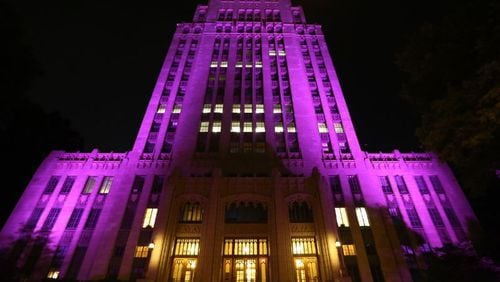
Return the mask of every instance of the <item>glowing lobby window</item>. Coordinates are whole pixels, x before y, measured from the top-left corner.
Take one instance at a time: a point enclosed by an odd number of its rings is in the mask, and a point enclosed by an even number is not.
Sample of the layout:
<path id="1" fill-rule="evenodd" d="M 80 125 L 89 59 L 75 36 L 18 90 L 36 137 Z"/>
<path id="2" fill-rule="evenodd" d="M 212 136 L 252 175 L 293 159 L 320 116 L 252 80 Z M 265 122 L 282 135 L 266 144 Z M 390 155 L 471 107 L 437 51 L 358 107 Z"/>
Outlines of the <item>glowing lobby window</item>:
<path id="1" fill-rule="evenodd" d="M 352 244 L 343 244 L 342 247 L 342 251 L 344 256 L 354 256 L 356 255 L 355 246 Z"/>
<path id="2" fill-rule="evenodd" d="M 186 202 L 182 208 L 181 213 L 180 222 L 202 222 L 203 213 L 203 209 L 200 203 L 191 203 L 187 203 Z"/>
<path id="3" fill-rule="evenodd" d="M 338 133 L 344 133 L 344 130 L 341 123 L 334 123 L 335 132 Z"/>
<path id="4" fill-rule="evenodd" d="M 180 104 L 176 104 L 175 106 L 174 104 L 174 107 L 172 111 L 172 113 L 177 114 L 181 113 L 181 106 Z"/>
<path id="5" fill-rule="evenodd" d="M 201 122 L 200 129 L 199 131 L 202 132 L 208 132 L 209 124 L 208 120 L 207 122 Z"/>
<path id="6" fill-rule="evenodd" d="M 260 133 L 265 132 L 265 129 L 264 122 L 256 122 L 256 127 L 255 132 Z"/>
<path id="7" fill-rule="evenodd" d="M 49 279 L 53 279 L 55 280 L 59 278 L 60 272 L 59 270 L 50 270 L 47 275 L 48 280 Z"/>
<path id="8" fill-rule="evenodd" d="M 195 238 L 188 239 L 186 238 L 177 238 L 174 251 L 174 256 L 172 268 L 172 277 L 171 277 L 173 281 L 181 281 L 185 282 L 194 280 L 195 272 L 197 264 L 197 258 L 199 251 L 199 239 Z"/>
<path id="9" fill-rule="evenodd" d="M 83 190 L 82 189 L 82 194 L 88 194 L 92 193 L 97 177 L 93 176 L 90 176 L 88 177 Z"/>
<path id="10" fill-rule="evenodd" d="M 274 104 L 273 107 L 273 113 L 282 113 L 282 111 L 281 104 Z"/>
<path id="11" fill-rule="evenodd" d="M 157 109 L 156 113 L 165 113 L 166 109 L 166 108 L 165 104 L 159 104 L 158 108 Z"/>
<path id="12" fill-rule="evenodd" d="M 276 123 L 275 128 L 275 132 L 283 132 L 283 124 L 281 122 L 277 122 L 279 123 Z"/>
<path id="13" fill-rule="evenodd" d="M 214 113 L 223 113 L 223 104 L 216 104 L 215 106 Z"/>
<path id="14" fill-rule="evenodd" d="M 105 176 L 102 181 L 101 186 L 99 190 L 99 194 L 108 194 L 110 190 L 111 184 L 112 186 L 113 177 L 107 176 Z"/>
<path id="15" fill-rule="evenodd" d="M 237 114 L 241 113 L 240 104 L 233 104 L 232 107 L 232 113 L 239 113 Z"/>
<path id="16" fill-rule="evenodd" d="M 294 256 L 294 265 L 296 276 L 297 281 L 303 282 L 310 281 L 319 281 L 319 275 L 317 263 L 317 252 L 315 243 L 315 239 L 312 237 L 305 237 L 301 238 L 292 238 L 292 253 Z"/>
<path id="17" fill-rule="evenodd" d="M 358 207 L 356 208 L 355 208 L 357 219 L 360 227 L 368 227 L 370 226 L 367 213 L 365 208 L 363 207 Z"/>
<path id="18" fill-rule="evenodd" d="M 210 113 L 211 111 L 211 104 L 204 104 L 202 112 L 205 113 Z"/>
<path id="19" fill-rule="evenodd" d="M 213 133 L 217 133 L 221 132 L 221 121 L 214 121 L 212 127 L 212 131 Z"/>
<path id="20" fill-rule="evenodd" d="M 148 228 L 146 227 L 154 228 L 155 223 L 158 210 L 157 208 L 147 208 L 145 212 L 144 219 L 143 218 L 142 228 Z"/>
<path id="21" fill-rule="evenodd" d="M 244 113 L 252 113 L 252 111 L 253 105 L 251 104 L 245 104 L 244 107 Z"/>
<path id="22" fill-rule="evenodd" d="M 255 113 L 260 114 L 264 113 L 264 105 L 262 104 L 256 104 L 256 108 Z"/>
<path id="23" fill-rule="evenodd" d="M 240 130 L 240 122 L 238 121 L 232 121 L 231 126 L 231 132 L 238 132 L 239 134 Z"/>
<path id="24" fill-rule="evenodd" d="M 149 253 L 149 247 L 147 246 L 136 246 L 134 257 L 137 258 L 147 258 Z"/>
<path id="25" fill-rule="evenodd" d="M 320 133 L 328 133 L 328 129 L 327 128 L 326 123 L 318 123 L 318 129 Z"/>
<path id="26" fill-rule="evenodd" d="M 336 216 L 337 224 L 339 227 L 349 227 L 349 223 L 347 215 L 346 208 L 342 207 L 340 208 L 335 208 L 335 212 Z"/>
<path id="27" fill-rule="evenodd" d="M 199 242 L 200 240 L 196 238 L 184 239 L 186 238 L 177 238 L 176 243 L 174 251 L 174 255 L 177 256 L 197 256 L 199 253 Z"/>
<path id="28" fill-rule="evenodd" d="M 296 132 L 296 128 L 295 123 L 290 123 L 287 128 L 287 132 L 290 133 L 294 133 Z"/>
<path id="29" fill-rule="evenodd" d="M 252 122 L 244 122 L 243 127 L 243 132 L 252 132 Z"/>
<path id="30" fill-rule="evenodd" d="M 239 281 L 243 282 L 248 281 L 267 281 L 268 263 L 267 239 L 224 239 L 224 258 L 223 271 L 224 281 Z"/>

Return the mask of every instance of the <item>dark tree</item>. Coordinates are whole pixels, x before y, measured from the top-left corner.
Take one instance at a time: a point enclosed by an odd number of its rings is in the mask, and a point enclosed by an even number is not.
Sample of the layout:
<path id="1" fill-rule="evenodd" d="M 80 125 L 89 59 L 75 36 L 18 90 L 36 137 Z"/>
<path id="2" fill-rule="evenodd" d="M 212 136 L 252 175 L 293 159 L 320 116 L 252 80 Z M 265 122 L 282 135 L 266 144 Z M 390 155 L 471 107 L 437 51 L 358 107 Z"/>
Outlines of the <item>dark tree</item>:
<path id="1" fill-rule="evenodd" d="M 453 167 L 466 194 L 469 198 L 486 233 L 483 242 L 488 242 L 487 248 L 490 254 L 500 257 L 500 244 L 494 238 L 500 234 L 500 228 L 497 223 L 500 214 L 497 208 L 500 184 L 496 172 L 500 167 L 498 160 L 500 156 L 500 6 L 499 1 L 460 1 L 456 3 L 452 13 L 435 22 L 423 25 L 408 41 L 405 48 L 397 55 L 397 64 L 405 76 L 403 87 L 403 96 L 411 101 L 421 115 L 421 125 L 417 130 L 416 134 L 426 149 L 437 152 L 439 156 Z"/>

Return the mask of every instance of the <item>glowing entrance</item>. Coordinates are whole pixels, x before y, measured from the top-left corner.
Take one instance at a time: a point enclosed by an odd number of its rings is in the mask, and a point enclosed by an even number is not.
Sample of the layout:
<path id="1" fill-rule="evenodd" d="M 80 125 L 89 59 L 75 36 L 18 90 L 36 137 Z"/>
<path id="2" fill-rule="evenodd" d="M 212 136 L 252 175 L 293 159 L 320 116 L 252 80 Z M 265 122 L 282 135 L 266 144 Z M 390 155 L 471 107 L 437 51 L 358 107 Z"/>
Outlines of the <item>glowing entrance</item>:
<path id="1" fill-rule="evenodd" d="M 268 281 L 268 262 L 267 239 L 225 239 L 224 246 L 224 256 L 223 277 L 224 281 L 247 282 L 264 282 Z"/>
<path id="2" fill-rule="evenodd" d="M 193 281 L 197 264 L 197 257 L 199 253 L 199 239 L 197 238 L 190 239 L 178 238 L 176 242 L 174 253 L 175 256 L 173 260 L 172 271 L 171 279 L 175 282 L 189 282 Z"/>

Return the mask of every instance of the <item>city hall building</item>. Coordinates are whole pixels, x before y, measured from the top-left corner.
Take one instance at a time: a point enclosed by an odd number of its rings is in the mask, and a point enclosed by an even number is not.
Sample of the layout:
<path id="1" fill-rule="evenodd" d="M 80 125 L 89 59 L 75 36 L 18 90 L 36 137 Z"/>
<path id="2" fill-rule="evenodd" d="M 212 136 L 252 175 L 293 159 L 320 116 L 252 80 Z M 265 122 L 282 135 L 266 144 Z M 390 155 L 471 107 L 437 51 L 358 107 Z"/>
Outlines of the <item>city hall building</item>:
<path id="1" fill-rule="evenodd" d="M 419 255 L 449 243 L 469 242 L 467 228 L 475 216 L 448 166 L 431 153 L 372 153 L 361 150 L 341 88 L 320 25 L 307 23 L 302 9 L 287 0 L 210 0 L 208 4 L 197 6 L 192 22 L 178 24 L 133 146 L 128 152 L 75 152 L 53 151 L 39 167 L 0 233 L 0 243 L 11 260 L 27 273 L 27 280 L 56 279 L 91 280 L 109 279 L 145 281 L 419 281 L 424 263 Z"/>

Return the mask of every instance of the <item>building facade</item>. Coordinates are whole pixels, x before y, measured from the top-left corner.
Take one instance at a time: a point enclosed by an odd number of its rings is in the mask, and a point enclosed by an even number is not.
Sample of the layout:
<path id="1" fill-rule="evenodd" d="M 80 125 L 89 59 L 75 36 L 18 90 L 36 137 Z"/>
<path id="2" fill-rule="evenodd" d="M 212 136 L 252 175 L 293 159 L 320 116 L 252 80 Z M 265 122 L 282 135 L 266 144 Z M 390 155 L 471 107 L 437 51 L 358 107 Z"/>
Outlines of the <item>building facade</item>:
<path id="1" fill-rule="evenodd" d="M 208 5 L 198 5 L 192 22 L 178 24 L 133 147 L 129 152 L 103 153 L 96 150 L 89 153 L 53 151 L 41 165 L 0 233 L 0 242 L 10 258 L 33 280 L 44 279 L 182 281 L 419 281 L 423 264 L 418 255 L 449 243 L 468 242 L 468 226 L 475 216 L 449 168 L 431 153 L 370 153 L 361 150 L 320 26 L 307 23 L 301 7 L 293 6 L 289 0 L 210 0 Z"/>

